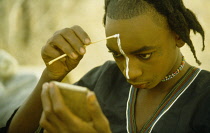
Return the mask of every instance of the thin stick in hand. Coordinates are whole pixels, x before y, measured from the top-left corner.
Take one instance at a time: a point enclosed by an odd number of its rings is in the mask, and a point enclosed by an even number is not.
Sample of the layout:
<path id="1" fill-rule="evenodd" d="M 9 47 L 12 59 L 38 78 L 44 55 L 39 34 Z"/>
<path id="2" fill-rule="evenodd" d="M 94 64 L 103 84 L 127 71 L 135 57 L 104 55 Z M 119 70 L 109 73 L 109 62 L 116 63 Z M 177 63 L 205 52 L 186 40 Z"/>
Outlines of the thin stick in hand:
<path id="1" fill-rule="evenodd" d="M 115 38 L 119 37 L 119 34 L 115 34 L 115 35 L 110 36 L 104 39 L 93 42 L 89 43 L 92 44 L 96 43 L 106 40 L 113 38 Z"/>
<path id="2" fill-rule="evenodd" d="M 110 36 L 104 39 L 93 42 L 89 43 L 91 44 L 98 43 L 99 42 L 113 38 L 118 38 L 119 36 L 119 34 L 115 34 L 115 35 Z M 50 65 L 56 61 L 62 58 L 67 56 L 67 54 L 64 54 L 48 62 L 48 65 Z"/>
<path id="3" fill-rule="evenodd" d="M 68 55 L 66 54 L 64 54 L 48 62 L 48 65 L 50 65 L 56 61 Z"/>

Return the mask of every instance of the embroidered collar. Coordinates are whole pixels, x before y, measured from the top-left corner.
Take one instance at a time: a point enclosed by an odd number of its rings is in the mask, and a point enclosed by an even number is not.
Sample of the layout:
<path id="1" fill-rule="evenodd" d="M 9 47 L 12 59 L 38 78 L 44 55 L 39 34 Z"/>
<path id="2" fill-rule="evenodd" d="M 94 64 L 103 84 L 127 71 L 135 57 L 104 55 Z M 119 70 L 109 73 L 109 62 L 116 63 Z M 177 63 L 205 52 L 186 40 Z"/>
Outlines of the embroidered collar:
<path id="1" fill-rule="evenodd" d="M 143 127 L 140 132 L 140 133 L 151 132 L 155 125 L 158 121 L 171 107 L 187 89 L 197 76 L 200 73 L 201 69 L 191 67 L 186 73 L 177 83 L 173 88 L 166 96 L 161 103 L 157 109 L 151 117 Z M 127 123 L 127 132 L 130 133 L 134 133 L 138 132 L 136 131 L 135 114 L 135 103 L 137 95 L 137 88 L 134 88 L 131 84 L 131 86 L 127 103 L 126 115 Z"/>

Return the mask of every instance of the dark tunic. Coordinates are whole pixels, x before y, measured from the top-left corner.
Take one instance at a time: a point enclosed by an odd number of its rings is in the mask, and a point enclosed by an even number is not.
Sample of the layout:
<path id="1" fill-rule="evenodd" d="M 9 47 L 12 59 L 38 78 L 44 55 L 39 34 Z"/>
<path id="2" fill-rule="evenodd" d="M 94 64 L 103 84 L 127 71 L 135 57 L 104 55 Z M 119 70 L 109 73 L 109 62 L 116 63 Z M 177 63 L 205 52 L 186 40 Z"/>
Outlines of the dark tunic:
<path id="1" fill-rule="evenodd" d="M 164 106 L 159 110 L 145 130 L 142 132 L 161 133 L 210 133 L 210 72 L 196 68 L 191 68 L 175 86 L 167 102 L 164 102 Z M 87 87 L 95 92 L 102 109 L 104 113 L 108 119 L 110 123 L 111 129 L 113 133 L 126 133 L 127 131 L 132 132 L 137 132 L 132 130 L 135 125 L 136 124 L 130 125 L 132 118 L 132 112 L 128 112 L 131 105 L 127 103 L 129 103 L 129 93 L 131 85 L 127 83 L 125 78 L 117 66 L 115 62 L 109 61 L 104 64 L 103 66 L 95 68 L 88 73 L 75 84 Z M 134 94 L 130 94 L 130 99 L 132 99 L 132 95 Z M 131 89 L 134 90 L 135 88 Z"/>
<path id="2" fill-rule="evenodd" d="M 210 72 L 203 70 L 195 68 L 191 68 L 178 82 L 172 90 L 168 96 L 168 100 L 164 101 L 160 108 L 150 121 L 141 132 L 162 133 L 210 133 Z M 109 120 L 112 132 L 114 133 L 118 133 L 137 132 L 133 129 L 135 129 L 134 117 L 132 116 L 134 109 L 132 109 L 136 101 L 132 99 L 135 95 L 136 88 L 134 88 L 127 82 L 125 78 L 120 71 L 115 62 L 109 61 L 103 65 L 99 67 L 94 68 L 89 72 L 75 84 L 77 85 L 84 86 L 94 91 L 96 95 L 103 112 Z M 8 122 L 7 126 L 10 124 Z"/>

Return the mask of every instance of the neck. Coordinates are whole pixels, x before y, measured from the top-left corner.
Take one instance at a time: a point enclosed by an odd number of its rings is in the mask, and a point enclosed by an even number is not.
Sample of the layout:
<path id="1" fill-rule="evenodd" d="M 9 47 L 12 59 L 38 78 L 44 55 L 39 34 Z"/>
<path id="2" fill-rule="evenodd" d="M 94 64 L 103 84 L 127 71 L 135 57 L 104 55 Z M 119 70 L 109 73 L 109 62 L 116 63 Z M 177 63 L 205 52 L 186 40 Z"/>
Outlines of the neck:
<path id="1" fill-rule="evenodd" d="M 192 65 L 188 64 L 185 60 L 185 64 L 183 68 L 176 76 L 169 80 L 164 82 L 160 82 L 155 88 L 148 90 L 150 91 L 160 93 L 168 93 L 178 81 L 180 79 L 184 76 L 187 71 L 191 66 Z M 180 63 L 176 63 L 176 64 L 173 68 L 170 73 L 172 73 L 177 70 L 177 67 L 178 69 L 182 61 L 182 58 L 178 58 L 179 59 L 176 61 Z"/>
<path id="2" fill-rule="evenodd" d="M 186 62 L 185 61 L 185 65 L 182 70 L 182 72 L 181 70 L 179 74 L 178 74 L 173 78 L 169 80 L 164 82 L 160 82 L 158 86 L 157 86 L 159 89 L 159 91 L 164 91 L 169 92 L 173 87 L 179 80 L 180 79 L 184 76 L 187 71 L 191 66 L 192 65 L 190 65 Z"/>

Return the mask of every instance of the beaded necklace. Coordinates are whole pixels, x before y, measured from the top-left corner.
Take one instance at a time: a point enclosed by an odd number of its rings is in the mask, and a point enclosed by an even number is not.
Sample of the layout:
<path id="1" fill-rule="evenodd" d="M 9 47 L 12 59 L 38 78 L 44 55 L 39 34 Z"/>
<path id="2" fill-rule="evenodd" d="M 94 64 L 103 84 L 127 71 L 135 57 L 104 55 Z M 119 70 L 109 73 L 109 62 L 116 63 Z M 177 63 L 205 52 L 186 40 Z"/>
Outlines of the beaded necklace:
<path id="1" fill-rule="evenodd" d="M 183 68 L 185 64 L 185 60 L 183 55 L 182 57 L 182 61 L 181 64 L 176 71 L 171 74 L 166 76 L 162 81 L 163 82 L 167 81 L 171 79 L 177 75 L 178 73 L 179 75 L 179 73 Z"/>

